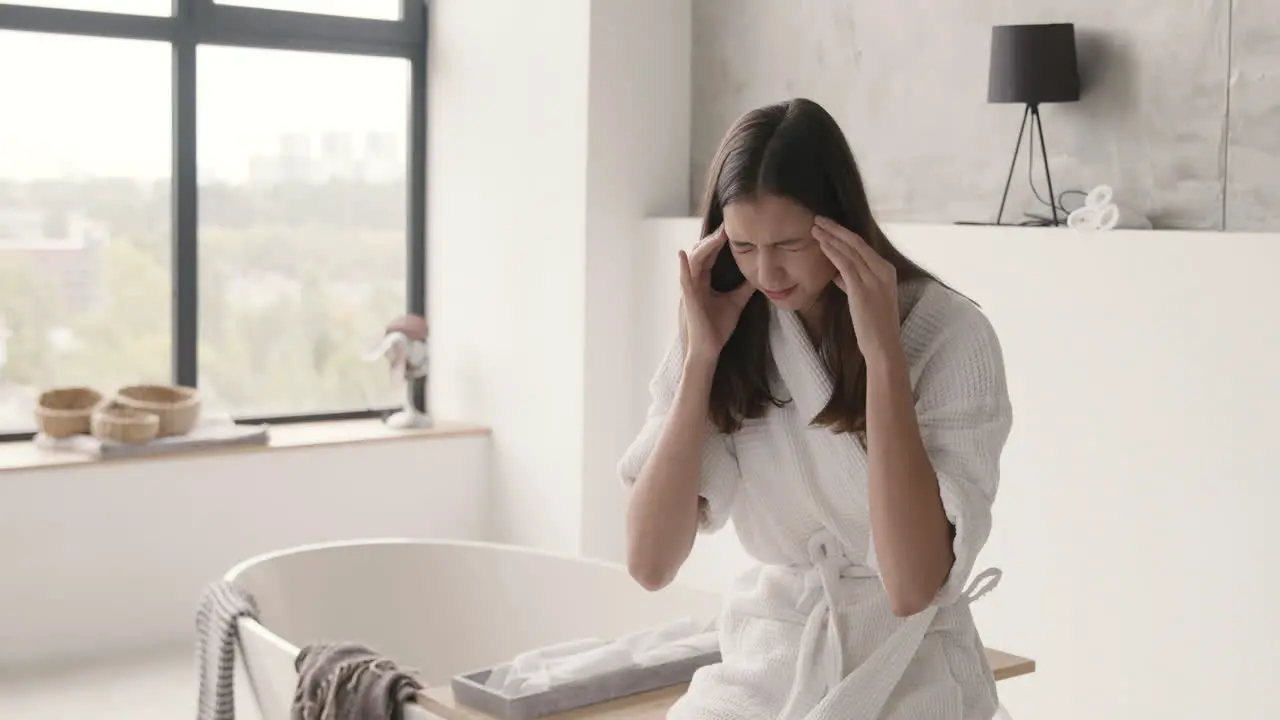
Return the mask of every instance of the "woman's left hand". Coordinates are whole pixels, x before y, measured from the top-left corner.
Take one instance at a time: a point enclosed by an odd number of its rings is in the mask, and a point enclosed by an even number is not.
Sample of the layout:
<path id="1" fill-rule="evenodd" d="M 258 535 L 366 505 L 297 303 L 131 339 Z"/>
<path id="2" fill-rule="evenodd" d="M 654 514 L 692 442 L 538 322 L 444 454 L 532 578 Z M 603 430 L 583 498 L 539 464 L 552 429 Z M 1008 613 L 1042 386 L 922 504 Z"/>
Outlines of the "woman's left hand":
<path id="1" fill-rule="evenodd" d="M 901 351 L 900 324 L 896 269 L 869 246 L 859 235 L 828 218 L 818 216 L 811 232 L 823 251 L 839 272 L 834 283 L 846 293 L 859 348 L 869 363 L 888 358 Z"/>

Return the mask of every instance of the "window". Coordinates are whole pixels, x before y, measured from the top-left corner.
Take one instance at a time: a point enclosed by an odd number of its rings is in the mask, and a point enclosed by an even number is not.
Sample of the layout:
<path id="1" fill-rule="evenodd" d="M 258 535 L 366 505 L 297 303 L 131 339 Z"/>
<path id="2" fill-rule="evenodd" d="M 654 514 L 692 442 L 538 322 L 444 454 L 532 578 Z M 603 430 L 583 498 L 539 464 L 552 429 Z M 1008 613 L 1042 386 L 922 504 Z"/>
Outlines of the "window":
<path id="1" fill-rule="evenodd" d="M 385 372 L 360 359 L 372 333 L 404 309 L 407 223 L 405 170 L 408 64 L 401 58 L 359 57 L 233 47 L 202 47 L 196 64 L 200 69 L 198 129 L 201 283 L 199 376 L 202 387 L 237 414 L 313 413 L 397 402 Z"/>
<path id="2" fill-rule="evenodd" d="M 0 75 L 6 113 L 0 113 L 0 439 L 30 438 L 35 398 L 46 387 L 87 384 L 104 392 L 134 382 L 173 382 L 201 387 L 208 409 L 243 419 L 297 420 L 378 415 L 399 404 L 403 390 L 390 380 L 385 366 L 361 358 L 393 316 L 425 310 L 425 5 L 423 0 L 32 0 L 0 2 L 0 66 L 24 70 Z"/>
<path id="3" fill-rule="evenodd" d="M 170 16 L 172 9 L 173 0 L 6 0 L 12 4 L 31 7 L 64 9 L 157 16 Z M 6 3 L 0 3 L 1 7 Z"/>
<path id="4" fill-rule="evenodd" d="M 24 72 L 0 73 L 0 94 L 9 110 L 0 114 L 0 317 L 0 433 L 28 429 L 33 425 L 31 409 L 40 388 L 71 384 L 110 387 L 138 381 L 168 381 L 171 351 L 171 256 L 168 232 L 170 221 L 171 103 L 169 47 L 162 42 L 58 36 L 0 30 L 0 67 L 27 68 Z"/>
<path id="5" fill-rule="evenodd" d="M 398 20 L 401 16 L 400 0 L 216 0 L 222 4 L 244 6 L 256 8 L 375 19 L 390 20 Z"/>

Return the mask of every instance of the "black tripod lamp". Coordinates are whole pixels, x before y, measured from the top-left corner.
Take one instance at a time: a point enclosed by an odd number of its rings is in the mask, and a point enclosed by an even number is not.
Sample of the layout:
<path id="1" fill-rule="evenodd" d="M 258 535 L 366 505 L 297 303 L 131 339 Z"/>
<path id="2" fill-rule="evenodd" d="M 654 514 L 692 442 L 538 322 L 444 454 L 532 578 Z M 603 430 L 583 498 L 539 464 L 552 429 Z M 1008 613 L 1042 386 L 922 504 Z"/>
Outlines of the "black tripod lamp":
<path id="1" fill-rule="evenodd" d="M 1014 153 L 996 221 L 997 226 L 1001 223 L 1020 149 L 1029 121 L 1039 139 L 1054 226 L 1060 224 L 1056 197 L 1053 190 L 1039 107 L 1043 103 L 1074 102 L 1080 98 L 1080 84 L 1077 62 L 1074 25 L 1070 23 L 1006 25 L 992 27 L 988 103 L 1024 103 L 1025 109 Z M 1034 165 L 1034 148 L 1029 148 L 1029 163 Z M 1029 142 L 1034 145 L 1034 136 Z"/>

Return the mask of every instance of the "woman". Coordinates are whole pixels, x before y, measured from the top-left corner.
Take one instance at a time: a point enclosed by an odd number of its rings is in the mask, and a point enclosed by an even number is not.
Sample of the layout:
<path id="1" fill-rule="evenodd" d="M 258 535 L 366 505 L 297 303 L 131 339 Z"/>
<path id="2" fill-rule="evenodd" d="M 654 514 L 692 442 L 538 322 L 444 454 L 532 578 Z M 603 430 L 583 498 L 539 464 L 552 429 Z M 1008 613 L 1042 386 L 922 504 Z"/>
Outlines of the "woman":
<path id="1" fill-rule="evenodd" d="M 719 623 L 722 662 L 701 669 L 668 717 L 709 719 L 988 720 L 997 711 L 996 687 L 969 609 L 990 570 L 965 588 L 990 529 L 999 458 L 1012 424 L 1001 351 L 992 327 L 978 308 L 895 250 L 875 221 L 853 155 L 836 122 L 814 102 L 801 99 L 749 111 L 728 133 L 713 164 L 706 193 L 702 240 L 691 254 L 680 253 L 682 323 L 677 338 L 649 386 L 653 399 L 644 428 L 618 465 L 624 482 L 632 488 L 627 517 L 630 571 L 645 588 L 659 590 L 673 579 L 692 548 L 696 533 L 717 531 L 731 518 L 743 547 L 759 563 L 732 584 Z"/>

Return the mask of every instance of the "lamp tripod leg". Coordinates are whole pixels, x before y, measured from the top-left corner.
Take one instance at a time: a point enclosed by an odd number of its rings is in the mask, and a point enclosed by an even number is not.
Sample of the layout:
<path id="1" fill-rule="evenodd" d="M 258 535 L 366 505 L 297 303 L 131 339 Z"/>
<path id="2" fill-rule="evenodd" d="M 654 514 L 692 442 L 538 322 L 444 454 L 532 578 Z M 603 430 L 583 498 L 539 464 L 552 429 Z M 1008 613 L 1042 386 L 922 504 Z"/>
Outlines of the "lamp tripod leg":
<path id="1" fill-rule="evenodd" d="M 1014 152 L 996 220 L 996 225 L 1002 224 L 1002 219 L 1011 186 L 1012 179 L 1029 117 L 1030 117 L 1033 111 L 1033 105 L 1027 105 L 1022 119 Z M 1036 110 L 1035 115 L 1038 119 L 1038 110 Z"/>
<path id="2" fill-rule="evenodd" d="M 1058 215 L 1057 199 L 1053 189 L 1047 151 L 1044 138 L 1043 127 L 1039 111 L 1037 106 L 1033 106 L 1032 111 L 1033 121 L 1037 132 L 1039 136 L 1039 141 L 1046 180 L 1048 187 L 1048 198 L 1051 209 L 1053 225 L 1057 226 L 1061 224 Z"/>

